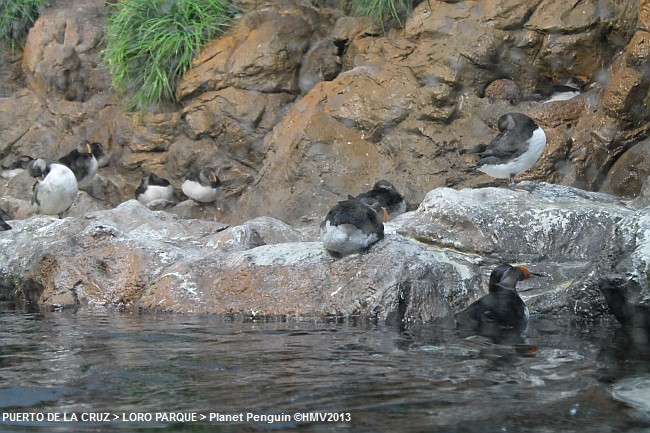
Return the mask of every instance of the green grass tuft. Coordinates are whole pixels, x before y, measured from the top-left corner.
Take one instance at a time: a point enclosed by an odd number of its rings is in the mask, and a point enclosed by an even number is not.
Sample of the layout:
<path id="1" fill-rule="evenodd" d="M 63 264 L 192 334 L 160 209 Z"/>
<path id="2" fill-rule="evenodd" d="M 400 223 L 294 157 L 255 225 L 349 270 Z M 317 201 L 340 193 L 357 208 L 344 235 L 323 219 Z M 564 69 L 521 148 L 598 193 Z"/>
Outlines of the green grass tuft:
<path id="1" fill-rule="evenodd" d="M 123 0 L 113 5 L 115 9 L 109 18 L 105 35 L 106 48 L 103 53 L 111 75 L 114 88 L 128 97 L 127 104 L 128 109 L 144 111 L 160 104 L 175 101 L 175 93 L 177 81 L 191 65 L 192 60 L 202 46 L 222 32 L 232 22 L 236 9 L 226 0 Z"/>
<path id="2" fill-rule="evenodd" d="M 376 22 L 381 24 L 383 29 L 384 23 L 393 18 L 399 27 L 403 28 L 405 23 L 405 19 L 411 12 L 415 6 L 421 2 L 421 0 L 354 0 L 353 12 L 357 15 L 370 17 Z M 430 1 L 426 0 L 430 7 L 431 9 Z"/>
<path id="3" fill-rule="evenodd" d="M 37 19 L 49 5 L 49 0 L 0 0 L 0 42 L 5 43 L 11 46 L 12 50 L 18 47 L 23 47 L 29 30 Z"/>

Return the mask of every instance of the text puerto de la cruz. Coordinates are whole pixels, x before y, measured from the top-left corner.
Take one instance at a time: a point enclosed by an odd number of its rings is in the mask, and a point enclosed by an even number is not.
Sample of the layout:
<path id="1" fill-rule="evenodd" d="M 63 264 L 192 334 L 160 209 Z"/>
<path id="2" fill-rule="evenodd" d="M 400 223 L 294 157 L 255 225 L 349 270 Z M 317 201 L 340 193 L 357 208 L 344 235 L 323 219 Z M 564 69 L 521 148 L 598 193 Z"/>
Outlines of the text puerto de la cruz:
<path id="1" fill-rule="evenodd" d="M 231 413 L 209 412 L 72 412 L 2 412 L 1 417 L 2 423 L 18 424 L 23 423 L 128 423 L 216 423 L 266 423 L 270 424 L 277 423 L 345 423 L 352 421 L 352 415 L 348 412 L 321 412 L 267 413 L 243 412 Z"/>

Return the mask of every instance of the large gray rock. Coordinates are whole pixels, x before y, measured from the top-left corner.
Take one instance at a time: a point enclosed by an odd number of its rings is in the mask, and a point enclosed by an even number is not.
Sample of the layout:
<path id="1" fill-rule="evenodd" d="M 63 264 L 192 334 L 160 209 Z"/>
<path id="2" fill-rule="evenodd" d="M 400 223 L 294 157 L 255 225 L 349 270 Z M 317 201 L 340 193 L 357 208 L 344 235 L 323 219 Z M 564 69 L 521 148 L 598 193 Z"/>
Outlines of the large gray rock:
<path id="1" fill-rule="evenodd" d="M 650 207 L 645 207 L 639 211 L 629 215 L 619 224 L 617 240 L 619 249 L 619 260 L 616 266 L 615 270 L 626 278 L 628 285 L 622 289 L 626 292 L 626 298 L 634 304 L 650 305 Z"/>
<path id="2" fill-rule="evenodd" d="M 518 288 L 533 313 L 567 312 L 590 317 L 607 311 L 597 281 L 613 273 L 630 275 L 627 290 L 636 290 L 641 303 L 648 295 L 648 242 L 650 230 L 650 208 L 635 211 L 613 197 L 555 185 L 527 183 L 528 193 L 501 188 L 467 189 L 463 190 L 439 189 L 431 191 L 417 210 L 400 216 L 386 226 L 386 238 L 365 252 L 337 260 L 329 255 L 318 241 L 307 241 L 299 232 L 277 220 L 263 216 L 231 228 L 217 222 L 179 218 L 174 214 L 149 209 L 133 200 L 107 211 L 91 212 L 82 217 L 59 220 L 43 217 L 12 221 L 13 230 L 0 233 L 0 296 L 47 308 L 89 304 L 126 305 L 149 311 L 193 313 L 243 314 L 250 317 L 271 316 L 345 316 L 358 315 L 392 321 L 407 320 L 426 321 L 449 318 L 485 293 L 485 282 L 492 268 L 501 261 L 522 264 L 544 275 L 522 282 Z"/>
<path id="3" fill-rule="evenodd" d="M 556 312 L 570 312 L 588 316 L 597 314 L 604 308 L 597 284 L 597 277 L 609 272 L 619 256 L 618 237 L 629 235 L 634 226 L 622 223 L 627 218 L 632 218 L 634 211 L 614 196 L 547 184 L 539 184 L 524 182 L 519 187 L 530 189 L 529 193 L 500 188 L 467 189 L 463 190 L 439 189 L 430 191 L 414 216 L 401 227 L 398 232 L 430 244 L 454 249 L 468 254 L 492 257 L 498 261 L 519 262 L 548 276 L 533 279 L 530 289 L 522 288 L 522 297 L 529 305 L 532 311 L 551 313 Z"/>

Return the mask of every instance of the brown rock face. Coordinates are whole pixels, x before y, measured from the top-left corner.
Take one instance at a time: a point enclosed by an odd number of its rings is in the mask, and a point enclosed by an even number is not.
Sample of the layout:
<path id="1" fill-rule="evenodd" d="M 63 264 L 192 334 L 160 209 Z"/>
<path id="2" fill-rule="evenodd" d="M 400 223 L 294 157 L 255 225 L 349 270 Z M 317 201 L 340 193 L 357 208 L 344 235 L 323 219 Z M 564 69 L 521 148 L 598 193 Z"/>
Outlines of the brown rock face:
<path id="1" fill-rule="evenodd" d="M 547 150 L 537 165 L 519 178 L 543 180 L 594 190 L 601 189 L 619 155 L 648 136 L 650 92 L 648 65 L 650 20 L 648 0 L 625 2 L 610 0 L 540 0 L 436 1 L 420 3 L 402 29 L 379 33 L 365 20 L 342 16 L 344 12 L 296 0 L 268 3 L 252 1 L 240 2 L 245 12 L 226 34 L 205 46 L 177 87 L 178 105 L 142 115 L 124 112 L 109 88 L 109 80 L 100 58 L 102 32 L 108 11 L 104 2 L 58 1 L 32 28 L 22 60 L 26 89 L 16 89 L 16 59 L 0 66 L 0 76 L 15 77 L 2 86 L 0 105 L 0 162 L 7 164 L 23 154 L 59 158 L 83 139 L 102 142 L 112 156 L 110 165 L 99 172 L 104 178 L 98 197 L 112 205 L 131 198 L 143 172 L 150 171 L 168 179 L 178 189 L 189 171 L 207 165 L 219 167 L 224 189 L 219 212 L 205 212 L 188 206 L 178 214 L 217 217 L 228 222 L 240 222 L 258 215 L 269 215 L 291 222 L 322 217 L 337 200 L 360 193 L 382 178 L 390 179 L 412 204 L 422 201 L 424 192 L 440 186 L 472 187 L 499 183 L 473 169 L 477 158 L 472 152 L 496 136 L 496 119 L 507 111 L 528 113 L 548 134 Z M 576 75 L 588 83 L 580 96 L 568 101 L 543 103 L 555 86 Z M 17 198 L 29 193 L 5 188 L 2 193 Z M 636 196 L 637 182 L 624 193 Z"/>
<path id="2" fill-rule="evenodd" d="M 603 191 L 627 197 L 635 197 L 642 189 L 644 181 L 650 176 L 650 141 L 646 140 L 633 146 L 622 155 L 611 168 L 607 179 L 603 187 Z"/>
<path id="3" fill-rule="evenodd" d="M 48 10 L 38 19 L 27 40 L 23 58 L 23 71 L 30 87 L 41 94 L 72 101 L 82 101 L 95 91 L 97 86 L 102 87 L 107 84 L 103 79 L 97 80 L 94 72 L 97 68 L 99 48 L 103 34 L 103 28 L 96 25 L 96 21 L 103 22 L 106 14 L 105 2 L 94 1 L 72 3 Z"/>
<path id="4" fill-rule="evenodd" d="M 280 5 L 267 4 L 246 14 L 232 31 L 205 47 L 199 57 L 195 60 L 192 68 L 179 83 L 177 93 L 178 99 L 182 101 L 208 91 L 232 87 L 268 93 L 285 93 L 297 94 L 299 90 L 299 72 L 303 57 L 310 47 L 311 41 L 325 36 L 329 27 L 333 25 L 332 17 L 321 13 L 301 2 Z"/>

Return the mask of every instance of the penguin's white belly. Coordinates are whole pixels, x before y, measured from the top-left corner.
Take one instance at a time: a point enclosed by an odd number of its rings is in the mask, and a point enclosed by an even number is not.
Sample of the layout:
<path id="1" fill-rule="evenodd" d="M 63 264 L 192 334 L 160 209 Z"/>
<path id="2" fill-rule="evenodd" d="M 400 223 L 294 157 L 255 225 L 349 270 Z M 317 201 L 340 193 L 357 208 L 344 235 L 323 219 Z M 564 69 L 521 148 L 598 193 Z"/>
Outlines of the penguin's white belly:
<path id="1" fill-rule="evenodd" d="M 522 173 L 534 166 L 544 152 L 546 141 L 545 133 L 540 129 L 536 129 L 529 141 L 529 146 L 528 150 L 516 158 L 504 164 L 494 165 L 486 164 L 477 169 L 495 178 L 509 178 L 512 174 L 517 175 Z"/>
<path id="2" fill-rule="evenodd" d="M 147 204 L 155 200 L 170 200 L 173 196 L 173 187 L 170 185 L 164 186 L 152 185 L 148 185 L 144 193 L 138 195 L 137 199 L 143 204 Z"/>
<path id="3" fill-rule="evenodd" d="M 60 166 L 60 169 L 55 170 L 51 170 L 44 180 L 37 185 L 35 193 L 36 195 L 34 206 L 37 212 L 48 215 L 58 215 L 71 207 L 77 197 L 78 187 L 74 173 L 66 167 Z"/>
<path id="4" fill-rule="evenodd" d="M 181 188 L 184 194 L 194 200 L 205 203 L 212 202 L 216 200 L 220 190 L 219 188 L 212 188 L 212 186 L 204 186 L 197 182 L 189 180 L 185 180 L 182 185 Z"/>
<path id="5" fill-rule="evenodd" d="M 21 168 L 16 168 L 14 169 L 2 169 L 2 175 L 1 173 L 2 178 L 7 179 L 7 180 L 11 179 L 25 170 Z"/>
<path id="6" fill-rule="evenodd" d="M 559 92 L 553 95 L 548 99 L 544 101 L 543 102 L 543 103 L 547 103 L 560 101 L 564 101 L 572 99 L 577 96 L 580 95 L 580 92 L 576 90 L 577 91 L 569 91 Z"/>
<path id="7" fill-rule="evenodd" d="M 325 225 L 321 230 L 321 240 L 325 248 L 330 251 L 338 253 L 342 255 L 354 253 L 367 248 L 371 245 L 379 240 L 378 235 L 374 233 L 370 234 L 365 234 L 357 227 L 351 224 L 344 224 L 336 226 L 332 226 L 328 220 Z"/>

